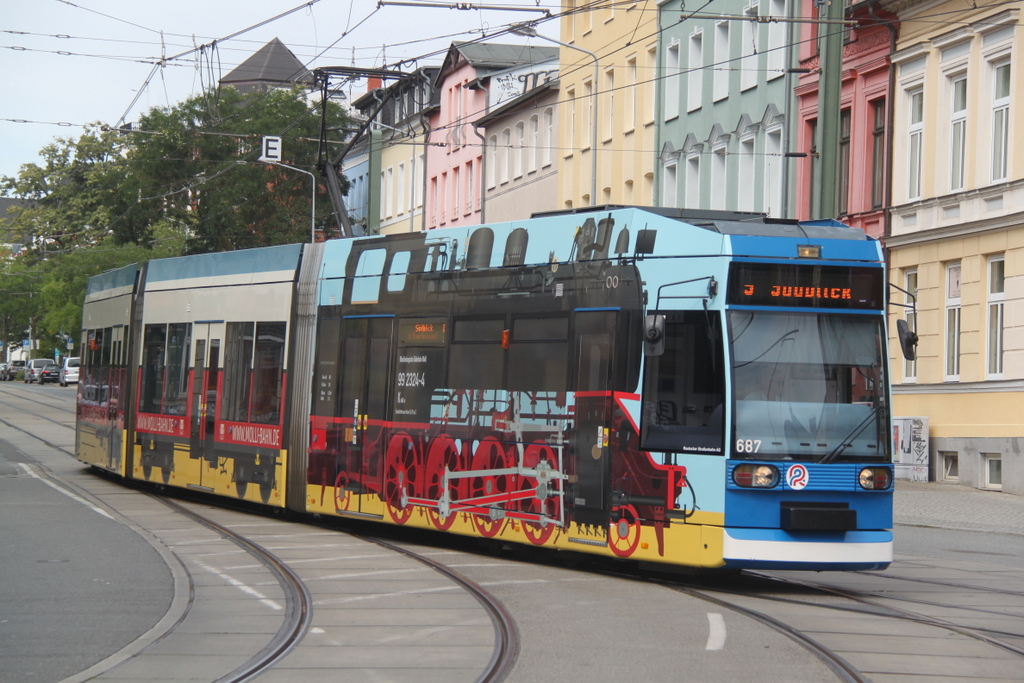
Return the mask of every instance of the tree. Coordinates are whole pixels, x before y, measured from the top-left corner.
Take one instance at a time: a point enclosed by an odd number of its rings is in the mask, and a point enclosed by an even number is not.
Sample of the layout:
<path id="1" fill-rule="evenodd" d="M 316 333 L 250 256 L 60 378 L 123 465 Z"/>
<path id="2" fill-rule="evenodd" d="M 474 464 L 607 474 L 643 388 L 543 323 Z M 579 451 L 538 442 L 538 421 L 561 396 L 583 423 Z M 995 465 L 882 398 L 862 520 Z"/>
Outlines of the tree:
<path id="1" fill-rule="evenodd" d="M 122 242 L 144 243 L 159 217 L 178 223 L 188 237 L 187 252 L 219 251 L 308 240 L 311 215 L 310 178 L 304 174 L 258 162 L 263 135 L 281 135 L 284 163 L 315 173 L 320 118 L 298 88 L 243 95 L 227 87 L 214 97 L 210 94 L 194 97 L 170 109 L 153 109 L 140 120 L 128 146 L 126 161 L 131 173 L 125 180 L 136 203 L 113 225 L 114 234 Z M 339 106 L 328 103 L 328 126 L 341 128 L 345 118 Z M 318 201 L 317 225 L 329 216 L 329 202 Z"/>

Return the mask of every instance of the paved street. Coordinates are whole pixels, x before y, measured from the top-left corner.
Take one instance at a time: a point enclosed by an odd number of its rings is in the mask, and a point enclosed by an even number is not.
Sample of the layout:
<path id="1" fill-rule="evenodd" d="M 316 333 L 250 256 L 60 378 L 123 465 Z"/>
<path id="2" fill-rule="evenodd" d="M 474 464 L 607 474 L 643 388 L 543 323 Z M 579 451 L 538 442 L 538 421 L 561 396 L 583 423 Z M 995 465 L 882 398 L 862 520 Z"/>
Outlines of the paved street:
<path id="1" fill-rule="evenodd" d="M 968 487 L 930 482 L 926 483 L 897 480 L 894 507 L 894 521 L 898 524 L 1001 533 L 1024 534 L 1024 497 L 1002 492 L 984 491 Z"/>

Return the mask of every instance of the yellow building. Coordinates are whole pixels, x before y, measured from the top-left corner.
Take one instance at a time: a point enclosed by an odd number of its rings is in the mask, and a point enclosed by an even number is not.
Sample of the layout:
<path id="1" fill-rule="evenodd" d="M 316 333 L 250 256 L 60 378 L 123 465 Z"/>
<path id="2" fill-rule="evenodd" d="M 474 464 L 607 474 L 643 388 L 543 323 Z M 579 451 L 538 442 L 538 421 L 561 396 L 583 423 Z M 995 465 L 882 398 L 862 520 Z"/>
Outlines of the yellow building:
<path id="1" fill-rule="evenodd" d="M 910 1 L 886 3 L 886 8 L 899 14 L 902 23 L 894 63 L 891 235 L 885 241 L 890 253 L 890 282 L 916 296 L 916 310 L 893 307 L 889 328 L 894 334 L 896 318 L 905 317 L 919 333 L 916 362 L 904 361 L 894 340 L 891 357 L 894 415 L 930 417 L 932 478 L 973 486 L 1024 493 L 1024 301 L 1024 145 L 1018 138 L 1023 120 L 1021 105 L 1024 70 L 1019 66 L 1020 10 L 1012 3 L 967 4 L 954 0 L 943 3 Z M 905 304 L 912 297 L 893 291 L 892 301 Z"/>
<path id="2" fill-rule="evenodd" d="M 560 208 L 575 208 L 607 204 L 652 205 L 655 159 L 655 104 L 658 38 L 656 5 L 642 2 L 620 3 L 613 0 L 585 3 L 580 0 L 567 0 L 561 22 L 560 80 L 561 92 L 560 119 L 560 148 L 557 153 Z"/>

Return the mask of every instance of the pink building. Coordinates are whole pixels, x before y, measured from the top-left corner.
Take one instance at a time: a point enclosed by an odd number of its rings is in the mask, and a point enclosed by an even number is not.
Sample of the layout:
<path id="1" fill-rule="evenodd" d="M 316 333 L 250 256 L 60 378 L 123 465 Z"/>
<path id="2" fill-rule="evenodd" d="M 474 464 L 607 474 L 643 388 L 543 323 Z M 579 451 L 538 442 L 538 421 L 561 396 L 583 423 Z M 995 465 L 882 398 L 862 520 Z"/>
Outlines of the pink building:
<path id="1" fill-rule="evenodd" d="M 434 106 L 430 111 L 426 150 L 426 187 L 424 229 L 477 224 L 481 222 L 481 176 L 483 156 L 484 132 L 476 129 L 475 122 L 488 112 L 490 82 L 489 75 L 518 66 L 547 63 L 557 58 L 557 48 L 483 43 L 453 43 L 435 80 Z"/>
<path id="2" fill-rule="evenodd" d="M 889 101 L 890 79 L 890 56 L 899 27 L 895 16 L 882 10 L 877 0 L 855 3 L 847 11 L 847 16 L 863 22 L 848 29 L 844 46 L 840 122 L 838 219 L 853 226 L 862 228 L 872 237 L 882 237 L 886 232 L 886 209 L 891 203 L 888 194 L 888 170 L 890 118 Z M 801 76 L 795 91 L 798 112 L 795 151 L 809 154 L 797 163 L 795 208 L 798 220 L 816 217 L 817 191 L 812 182 L 816 152 L 814 139 L 817 126 L 820 58 L 818 37 L 829 25 L 810 23 L 799 24 L 799 66 L 812 71 Z M 817 12 L 814 0 L 801 0 L 801 16 L 816 17 Z"/>

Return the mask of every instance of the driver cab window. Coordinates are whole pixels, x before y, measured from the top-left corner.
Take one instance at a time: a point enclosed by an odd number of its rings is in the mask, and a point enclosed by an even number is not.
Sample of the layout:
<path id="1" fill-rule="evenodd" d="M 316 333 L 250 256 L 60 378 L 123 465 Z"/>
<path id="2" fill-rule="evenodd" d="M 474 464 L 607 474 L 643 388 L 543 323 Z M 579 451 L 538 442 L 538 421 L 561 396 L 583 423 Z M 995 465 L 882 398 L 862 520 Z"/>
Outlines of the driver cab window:
<path id="1" fill-rule="evenodd" d="M 724 432 L 724 364 L 721 339 L 721 322 L 718 312 L 687 311 L 665 314 L 664 354 L 646 357 L 644 378 L 641 447 L 646 450 L 717 455 L 723 454 Z"/>

